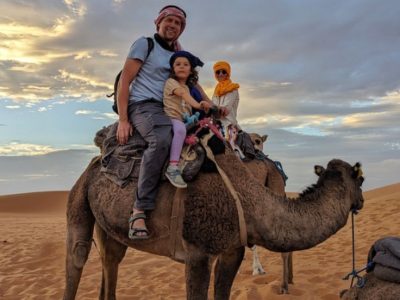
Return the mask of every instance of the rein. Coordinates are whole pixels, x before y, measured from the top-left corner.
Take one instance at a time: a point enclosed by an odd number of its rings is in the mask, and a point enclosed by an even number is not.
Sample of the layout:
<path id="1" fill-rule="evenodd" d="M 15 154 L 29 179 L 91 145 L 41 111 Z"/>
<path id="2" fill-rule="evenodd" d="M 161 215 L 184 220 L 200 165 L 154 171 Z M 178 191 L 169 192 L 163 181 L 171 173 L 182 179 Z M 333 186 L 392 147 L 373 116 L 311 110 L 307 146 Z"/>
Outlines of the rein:
<path id="1" fill-rule="evenodd" d="M 239 233 L 241 246 L 247 246 L 247 229 L 245 221 L 243 209 L 239 198 L 238 194 L 234 188 L 232 183 L 225 172 L 219 167 L 211 150 L 207 144 L 208 140 L 211 135 L 209 134 L 199 139 L 206 152 L 207 156 L 215 165 L 228 190 L 231 194 L 235 202 L 237 210 L 239 223 Z"/>
<path id="2" fill-rule="evenodd" d="M 369 263 L 363 268 L 357 271 L 355 268 L 355 232 L 354 215 L 358 214 L 358 212 L 356 209 L 352 209 L 351 220 L 352 218 L 352 271 L 346 275 L 343 279 L 343 280 L 347 280 L 351 277 L 351 281 L 350 288 L 354 287 L 353 286 L 354 280 L 356 277 L 357 281 L 357 287 L 361 288 L 364 287 L 365 283 L 366 283 L 364 278 L 357 274 L 367 269 L 369 267 Z"/>

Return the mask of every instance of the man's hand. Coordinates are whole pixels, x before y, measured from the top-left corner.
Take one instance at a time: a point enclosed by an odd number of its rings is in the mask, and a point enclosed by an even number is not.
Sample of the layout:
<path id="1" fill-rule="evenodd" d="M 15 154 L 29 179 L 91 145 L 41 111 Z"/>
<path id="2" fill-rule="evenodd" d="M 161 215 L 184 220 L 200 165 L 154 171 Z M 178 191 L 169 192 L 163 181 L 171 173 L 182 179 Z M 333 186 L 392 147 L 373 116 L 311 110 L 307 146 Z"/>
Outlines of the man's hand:
<path id="1" fill-rule="evenodd" d="M 129 136 L 132 136 L 133 134 L 133 128 L 129 121 L 122 121 L 120 120 L 118 124 L 117 133 L 117 139 L 120 145 L 122 145 L 126 144 L 129 138 Z"/>
<path id="2" fill-rule="evenodd" d="M 221 117 L 225 117 L 229 114 L 229 110 L 225 107 L 219 107 L 219 115 L 220 113 Z"/>

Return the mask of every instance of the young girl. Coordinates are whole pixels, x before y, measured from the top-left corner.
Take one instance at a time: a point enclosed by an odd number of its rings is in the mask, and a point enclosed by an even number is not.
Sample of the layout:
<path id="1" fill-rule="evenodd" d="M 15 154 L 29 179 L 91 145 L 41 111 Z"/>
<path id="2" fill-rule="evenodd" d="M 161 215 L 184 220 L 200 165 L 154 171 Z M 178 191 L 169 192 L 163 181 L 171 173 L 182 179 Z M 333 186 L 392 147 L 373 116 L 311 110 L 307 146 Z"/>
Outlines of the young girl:
<path id="1" fill-rule="evenodd" d="M 178 165 L 181 152 L 186 134 L 186 128 L 184 124 L 182 114 L 187 113 L 192 114 L 192 107 L 198 109 L 208 110 L 211 106 L 209 102 L 205 101 L 198 102 L 190 95 L 189 86 L 197 83 L 198 75 L 195 69 L 198 66 L 203 66 L 203 62 L 197 57 L 186 51 L 177 51 L 170 58 L 171 73 L 170 78 L 166 81 L 164 89 L 164 111 L 171 119 L 173 130 L 173 137 L 170 152 L 170 161 L 165 174 L 171 184 L 178 188 L 186 188 L 187 186 L 181 175 Z"/>

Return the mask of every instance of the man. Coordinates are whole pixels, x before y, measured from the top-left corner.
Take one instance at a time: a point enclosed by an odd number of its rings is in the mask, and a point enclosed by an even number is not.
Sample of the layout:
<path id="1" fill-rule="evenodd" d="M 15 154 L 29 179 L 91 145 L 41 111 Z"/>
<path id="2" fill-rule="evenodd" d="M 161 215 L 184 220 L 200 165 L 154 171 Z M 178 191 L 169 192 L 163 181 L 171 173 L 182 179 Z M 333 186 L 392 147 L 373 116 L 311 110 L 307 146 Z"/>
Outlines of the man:
<path id="1" fill-rule="evenodd" d="M 169 151 L 172 136 L 170 119 L 163 112 L 163 91 L 164 85 L 170 73 L 169 59 L 174 52 L 181 49 L 178 39 L 186 24 L 186 14 L 183 9 L 173 5 L 168 5 L 161 10 L 155 21 L 157 32 L 154 36 L 154 47 L 147 57 L 149 43 L 145 37 L 140 38 L 134 42 L 130 49 L 129 53 L 122 71 L 118 93 L 117 102 L 119 114 L 119 122 L 117 132 L 118 142 L 122 145 L 126 143 L 133 130 L 138 130 L 149 146 L 143 154 L 133 212 L 129 221 L 129 238 L 134 239 L 147 239 L 149 234 L 145 223 L 146 216 L 144 212 L 155 208 L 155 201 L 158 190 L 158 184 L 163 166 Z M 203 95 L 205 93 L 200 89 Z"/>

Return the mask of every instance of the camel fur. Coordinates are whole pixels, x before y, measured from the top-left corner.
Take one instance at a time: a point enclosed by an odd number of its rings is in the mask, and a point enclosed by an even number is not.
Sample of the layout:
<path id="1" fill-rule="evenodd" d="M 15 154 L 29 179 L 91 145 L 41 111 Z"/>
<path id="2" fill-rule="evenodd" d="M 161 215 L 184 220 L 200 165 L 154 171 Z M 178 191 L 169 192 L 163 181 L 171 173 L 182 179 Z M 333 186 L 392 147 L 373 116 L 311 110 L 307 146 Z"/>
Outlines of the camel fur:
<path id="1" fill-rule="evenodd" d="M 283 178 L 273 161 L 267 158 L 266 157 L 263 161 L 255 160 L 245 162 L 245 165 L 259 182 L 263 184 L 278 195 L 285 196 L 285 183 Z M 280 293 L 285 294 L 289 293 L 289 283 L 293 285 L 293 273 L 292 252 L 288 253 L 282 253 L 282 264 L 283 268 L 281 285 L 280 289 Z M 262 266 L 257 253 L 257 246 L 252 246 L 251 248 L 253 259 L 252 267 L 253 275 L 261 275 L 266 273 Z M 263 143 L 267 140 L 267 135 L 260 136 L 256 133 L 249 133 L 250 136 L 255 149 L 262 152 L 263 148 Z M 105 127 L 97 133 L 94 141 L 103 154 L 103 141 L 107 136 L 110 127 Z M 192 161 L 190 168 L 185 168 L 184 172 L 189 171 L 192 169 L 198 169 L 198 167 L 194 166 Z M 202 156 L 199 153 L 198 156 Z"/>
<path id="2" fill-rule="evenodd" d="M 288 284 L 293 284 L 293 252 L 287 253 L 281 253 L 283 267 L 282 280 L 280 291 L 281 294 L 289 294 Z M 269 160 L 265 160 L 269 162 L 269 167 L 267 173 L 269 180 L 265 181 L 265 185 L 269 188 L 276 193 L 281 195 L 285 195 L 285 183 L 283 178 L 279 172 L 275 172 L 277 171 L 275 164 Z M 251 247 L 253 255 L 253 262 L 252 266 L 253 270 L 253 275 L 258 275 L 265 274 L 264 270 L 259 259 L 256 246 Z M 249 134 L 255 149 L 259 151 L 263 152 L 263 146 L 267 139 L 269 135 L 260 135 L 256 133 L 251 133 Z M 248 168 L 256 174 L 259 173 L 256 169 Z"/>
<path id="3" fill-rule="evenodd" d="M 356 176 L 352 166 L 341 160 L 331 160 L 326 169 L 319 167 L 319 180 L 315 185 L 304 192 L 295 200 L 290 200 L 271 191 L 253 177 L 249 171 L 229 148 L 225 154 L 217 155 L 215 159 L 231 180 L 240 198 L 245 218 L 249 244 L 262 246 L 272 251 L 287 252 L 311 248 L 327 239 L 346 224 L 349 212 L 352 208 L 360 209 L 363 205 L 361 186 L 363 178 Z M 142 241 L 133 241 L 128 239 L 128 226 L 127 222 L 133 203 L 133 192 L 136 187 L 136 182 L 132 182 L 122 189 L 108 181 L 100 171 L 100 158 L 94 158 L 71 190 L 67 206 L 67 235 L 66 278 L 64 299 L 75 299 L 83 267 L 90 251 L 94 225 L 96 225 L 103 268 L 103 275 L 99 299 L 115 299 L 115 294 L 118 272 L 118 265 L 124 257 L 127 247 L 132 247 L 142 251 L 164 256 L 171 257 L 168 245 L 172 234 L 169 230 L 172 200 L 177 190 L 167 182 L 161 184 L 156 207 L 147 222 L 150 233 L 150 239 Z M 243 259 L 244 249 L 239 242 L 239 225 L 234 201 L 217 173 L 200 173 L 196 179 L 190 183 L 182 198 L 185 209 L 182 234 L 185 266 L 187 299 L 207 299 L 211 270 L 211 264 L 215 259 L 214 299 L 229 299 L 233 281 Z"/>

